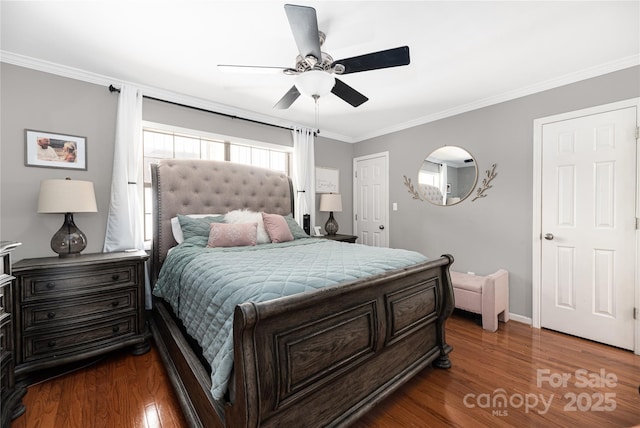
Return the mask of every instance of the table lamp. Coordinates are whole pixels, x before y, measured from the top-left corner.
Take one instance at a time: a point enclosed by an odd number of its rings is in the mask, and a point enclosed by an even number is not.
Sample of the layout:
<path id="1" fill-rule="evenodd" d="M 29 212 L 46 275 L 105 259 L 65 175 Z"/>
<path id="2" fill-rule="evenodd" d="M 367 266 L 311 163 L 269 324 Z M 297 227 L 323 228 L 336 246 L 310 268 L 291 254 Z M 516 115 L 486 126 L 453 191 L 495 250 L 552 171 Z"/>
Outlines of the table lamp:
<path id="1" fill-rule="evenodd" d="M 325 212 L 330 212 L 329 218 L 325 225 L 325 229 L 328 235 L 336 235 L 338 229 L 338 225 L 337 221 L 333 218 L 333 212 L 342 212 L 341 194 L 329 193 L 327 194 L 322 194 L 320 200 L 320 211 Z"/>
<path id="2" fill-rule="evenodd" d="M 86 235 L 74 224 L 73 213 L 82 212 L 97 212 L 97 208 L 93 183 L 88 181 L 73 180 L 67 179 L 51 179 L 41 181 L 38 203 L 38 213 L 63 213 L 65 217 L 63 225 L 53 236 L 51 240 L 51 249 L 62 257 L 72 257 L 79 256 L 82 250 L 86 248 L 87 242 Z"/>

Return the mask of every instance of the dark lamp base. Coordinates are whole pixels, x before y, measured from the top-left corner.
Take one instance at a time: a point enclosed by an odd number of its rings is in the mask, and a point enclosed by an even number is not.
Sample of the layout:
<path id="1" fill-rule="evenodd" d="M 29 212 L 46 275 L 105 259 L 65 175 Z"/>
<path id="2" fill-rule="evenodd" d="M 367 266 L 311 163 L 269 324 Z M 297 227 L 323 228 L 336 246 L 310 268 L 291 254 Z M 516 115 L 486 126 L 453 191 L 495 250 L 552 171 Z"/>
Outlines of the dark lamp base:
<path id="1" fill-rule="evenodd" d="M 80 255 L 81 251 L 85 249 L 87 244 L 87 240 L 85 234 L 77 228 L 74 222 L 73 215 L 72 213 L 66 213 L 64 222 L 62 226 L 53 236 L 51 240 L 51 249 L 58 254 L 60 258 L 76 257 Z"/>
<path id="2" fill-rule="evenodd" d="M 327 233 L 327 235 L 336 235 L 336 234 L 338 230 L 338 224 L 336 220 L 335 220 L 333 216 L 333 212 L 331 210 L 329 218 L 326 223 L 325 225 L 325 229 Z"/>

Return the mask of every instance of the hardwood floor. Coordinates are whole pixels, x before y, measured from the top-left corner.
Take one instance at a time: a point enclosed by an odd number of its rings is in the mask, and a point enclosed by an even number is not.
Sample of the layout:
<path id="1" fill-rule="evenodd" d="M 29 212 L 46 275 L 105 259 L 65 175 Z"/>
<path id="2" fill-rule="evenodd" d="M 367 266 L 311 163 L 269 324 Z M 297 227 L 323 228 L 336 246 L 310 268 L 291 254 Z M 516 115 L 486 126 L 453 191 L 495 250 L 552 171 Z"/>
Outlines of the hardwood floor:
<path id="1" fill-rule="evenodd" d="M 114 353 L 82 369 L 30 386 L 23 400 L 27 412 L 12 422 L 11 428 L 124 428 L 128 427 L 143 428 L 178 428 L 187 427 L 156 347 L 152 347 L 151 351 L 141 356 L 133 356 L 126 350 Z"/>
<path id="2" fill-rule="evenodd" d="M 525 426 L 538 427 L 629 427 L 640 423 L 640 357 L 629 352 L 546 330 L 538 330 L 517 322 L 501 323 L 497 333 L 484 332 L 471 318 L 456 312 L 447 324 L 447 341 L 454 349 L 451 355 L 452 368 L 448 370 L 426 369 L 373 409 L 353 425 L 357 428 Z M 30 387 L 24 400 L 27 409 L 25 414 L 13 422 L 12 428 L 164 427 L 187 428 L 156 349 L 138 358 L 125 352 L 117 353 L 88 367 Z"/>

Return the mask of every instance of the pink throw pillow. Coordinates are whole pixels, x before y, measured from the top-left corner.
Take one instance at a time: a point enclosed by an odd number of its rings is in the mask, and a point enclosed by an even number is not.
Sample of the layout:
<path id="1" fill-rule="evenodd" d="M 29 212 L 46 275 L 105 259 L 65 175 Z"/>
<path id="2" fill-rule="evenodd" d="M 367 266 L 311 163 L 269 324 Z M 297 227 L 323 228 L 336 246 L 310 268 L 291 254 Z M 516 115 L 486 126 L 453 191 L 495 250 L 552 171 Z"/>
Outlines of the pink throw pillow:
<path id="1" fill-rule="evenodd" d="M 223 247 L 246 246 L 252 246 L 256 245 L 257 233 L 257 223 L 232 224 L 220 223 L 211 223 L 210 228 L 210 232 L 207 247 Z"/>
<path id="2" fill-rule="evenodd" d="M 263 220 L 265 228 L 270 239 L 272 243 L 277 243 L 291 241 L 294 239 L 292 234 L 286 221 L 284 217 L 280 215 L 274 214 L 262 213 Z"/>

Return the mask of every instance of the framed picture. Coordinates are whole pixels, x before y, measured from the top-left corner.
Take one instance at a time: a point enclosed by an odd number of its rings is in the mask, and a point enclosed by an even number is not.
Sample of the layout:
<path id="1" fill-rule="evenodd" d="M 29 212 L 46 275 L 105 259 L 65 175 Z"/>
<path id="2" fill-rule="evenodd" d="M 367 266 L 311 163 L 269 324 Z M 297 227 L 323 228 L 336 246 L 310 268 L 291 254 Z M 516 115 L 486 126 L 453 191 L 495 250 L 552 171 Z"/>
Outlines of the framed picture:
<path id="1" fill-rule="evenodd" d="M 25 166 L 56 168 L 84 170 L 87 170 L 87 141 L 85 137 L 61 134 L 32 130 L 25 130 Z"/>
<path id="2" fill-rule="evenodd" d="M 339 170 L 334 168 L 316 167 L 316 193 L 339 193 Z"/>

